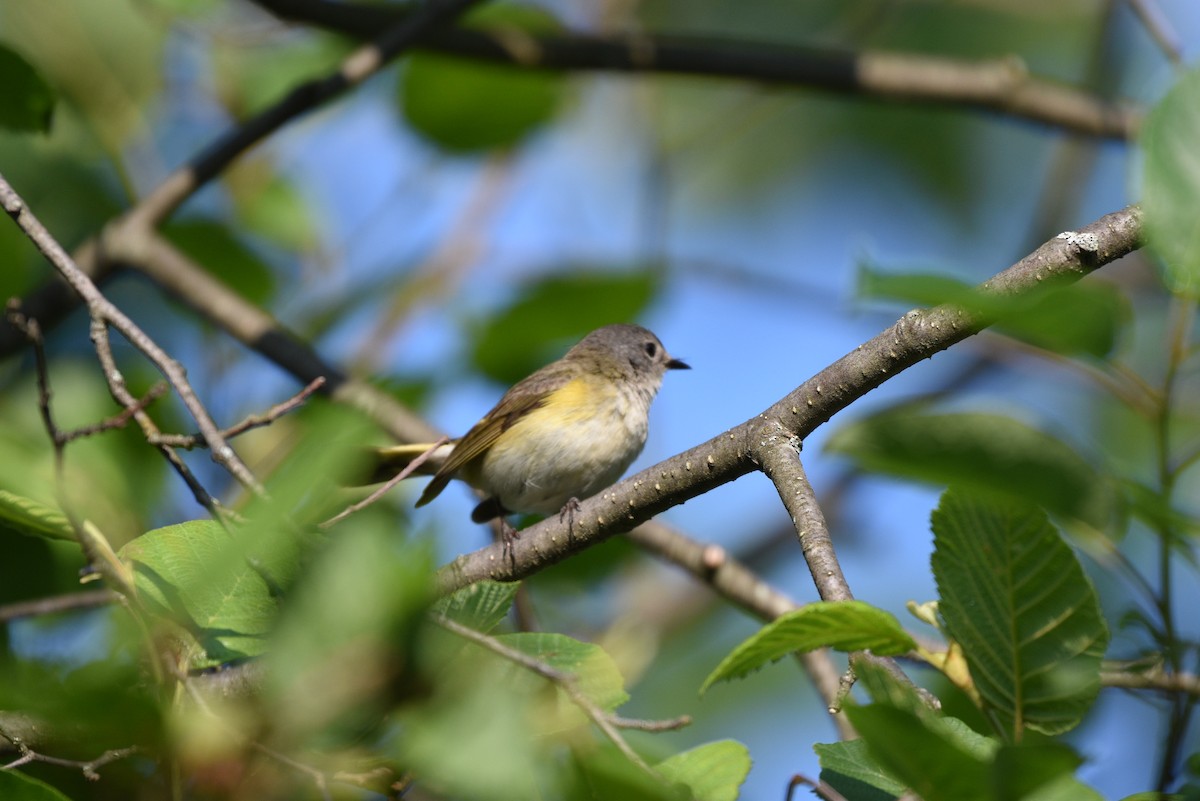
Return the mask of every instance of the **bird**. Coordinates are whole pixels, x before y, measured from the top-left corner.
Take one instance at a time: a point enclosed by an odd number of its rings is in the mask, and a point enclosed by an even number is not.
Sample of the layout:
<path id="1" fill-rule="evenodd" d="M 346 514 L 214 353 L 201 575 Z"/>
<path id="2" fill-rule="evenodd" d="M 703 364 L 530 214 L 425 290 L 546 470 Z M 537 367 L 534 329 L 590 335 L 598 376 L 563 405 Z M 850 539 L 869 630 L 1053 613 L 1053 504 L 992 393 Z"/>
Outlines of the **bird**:
<path id="1" fill-rule="evenodd" d="M 647 439 L 649 409 L 668 370 L 690 369 L 690 365 L 670 355 L 656 335 L 639 325 L 611 324 L 592 331 L 562 356 L 512 386 L 492 409 L 459 439 L 443 444 L 407 444 L 374 450 L 370 476 L 373 483 L 394 476 L 423 454 L 428 454 L 417 472 L 434 475 L 415 504 L 420 508 L 435 499 L 453 479 L 461 479 L 485 497 L 472 511 L 471 521 L 481 523 L 515 514 L 569 514 L 572 519 L 579 502 L 614 484 L 641 452 Z"/>

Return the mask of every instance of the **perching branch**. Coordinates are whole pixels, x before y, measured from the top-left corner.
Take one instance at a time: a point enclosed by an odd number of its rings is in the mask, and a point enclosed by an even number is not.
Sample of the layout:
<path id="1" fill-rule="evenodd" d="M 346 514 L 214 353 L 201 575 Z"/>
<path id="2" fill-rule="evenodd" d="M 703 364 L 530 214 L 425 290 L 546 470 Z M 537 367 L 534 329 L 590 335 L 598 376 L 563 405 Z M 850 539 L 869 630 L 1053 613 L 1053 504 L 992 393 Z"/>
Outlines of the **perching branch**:
<path id="1" fill-rule="evenodd" d="M 498 544 L 459 557 L 441 570 L 438 578 L 442 591 L 449 592 L 485 578 L 504 581 L 520 579 L 608 537 L 630 530 L 658 513 L 756 469 L 753 456 L 763 437 L 781 432 L 802 439 L 842 409 L 898 373 L 971 336 L 993 322 L 982 315 L 951 304 L 910 312 L 888 329 L 823 370 L 753 419 L 622 481 L 610 489 L 581 503 L 569 535 L 565 524 L 553 517 L 526 529 L 512 545 L 510 557 L 505 559 Z M 1140 247 L 1142 234 L 1141 212 L 1135 205 L 1105 216 L 1080 231 L 1060 234 L 1008 269 L 983 284 L 978 291 L 999 296 L 1016 296 L 1035 292 L 1041 286 L 1072 282 Z"/>

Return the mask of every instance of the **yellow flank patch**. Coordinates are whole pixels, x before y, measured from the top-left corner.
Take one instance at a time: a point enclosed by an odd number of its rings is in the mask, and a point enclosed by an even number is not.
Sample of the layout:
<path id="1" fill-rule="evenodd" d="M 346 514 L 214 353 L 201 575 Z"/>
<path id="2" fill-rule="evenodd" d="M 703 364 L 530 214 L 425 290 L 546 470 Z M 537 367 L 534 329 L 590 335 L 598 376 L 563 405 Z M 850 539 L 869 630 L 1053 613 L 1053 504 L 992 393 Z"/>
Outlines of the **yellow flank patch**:
<path id="1" fill-rule="evenodd" d="M 607 405 L 614 392 L 613 388 L 605 381 L 581 377 L 574 379 L 548 394 L 543 405 L 532 412 L 530 416 L 536 416 L 536 424 L 555 427 L 568 425 L 592 418 Z"/>

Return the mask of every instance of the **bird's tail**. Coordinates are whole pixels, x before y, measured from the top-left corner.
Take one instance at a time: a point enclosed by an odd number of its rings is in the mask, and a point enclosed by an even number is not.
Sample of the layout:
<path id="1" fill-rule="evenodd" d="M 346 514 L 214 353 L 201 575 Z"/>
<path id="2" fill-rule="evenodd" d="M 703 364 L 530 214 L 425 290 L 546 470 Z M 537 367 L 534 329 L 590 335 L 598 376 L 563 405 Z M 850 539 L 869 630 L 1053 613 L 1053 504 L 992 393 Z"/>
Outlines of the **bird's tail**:
<path id="1" fill-rule="evenodd" d="M 393 477 L 419 457 L 428 453 L 426 459 L 414 470 L 413 475 L 427 476 L 435 473 L 445 462 L 453 448 L 453 443 L 418 443 L 368 449 L 363 456 L 361 467 L 348 483 L 352 486 L 384 482 Z"/>

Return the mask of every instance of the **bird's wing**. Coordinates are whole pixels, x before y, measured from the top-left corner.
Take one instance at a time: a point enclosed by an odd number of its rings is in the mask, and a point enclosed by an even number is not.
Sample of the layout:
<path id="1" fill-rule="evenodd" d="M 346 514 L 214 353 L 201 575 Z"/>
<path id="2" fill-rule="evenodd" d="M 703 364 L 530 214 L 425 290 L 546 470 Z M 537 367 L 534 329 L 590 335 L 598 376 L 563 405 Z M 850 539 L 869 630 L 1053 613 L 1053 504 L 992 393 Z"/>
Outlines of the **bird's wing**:
<path id="1" fill-rule="evenodd" d="M 536 372 L 512 387 L 501 399 L 496 406 L 467 432 L 455 445 L 450 455 L 426 487 L 416 505 L 421 506 L 431 501 L 438 495 L 461 468 L 484 454 L 496 442 L 500 435 L 528 413 L 543 406 L 550 394 L 570 381 L 572 377 L 570 373 L 552 369 L 552 365 Z"/>

